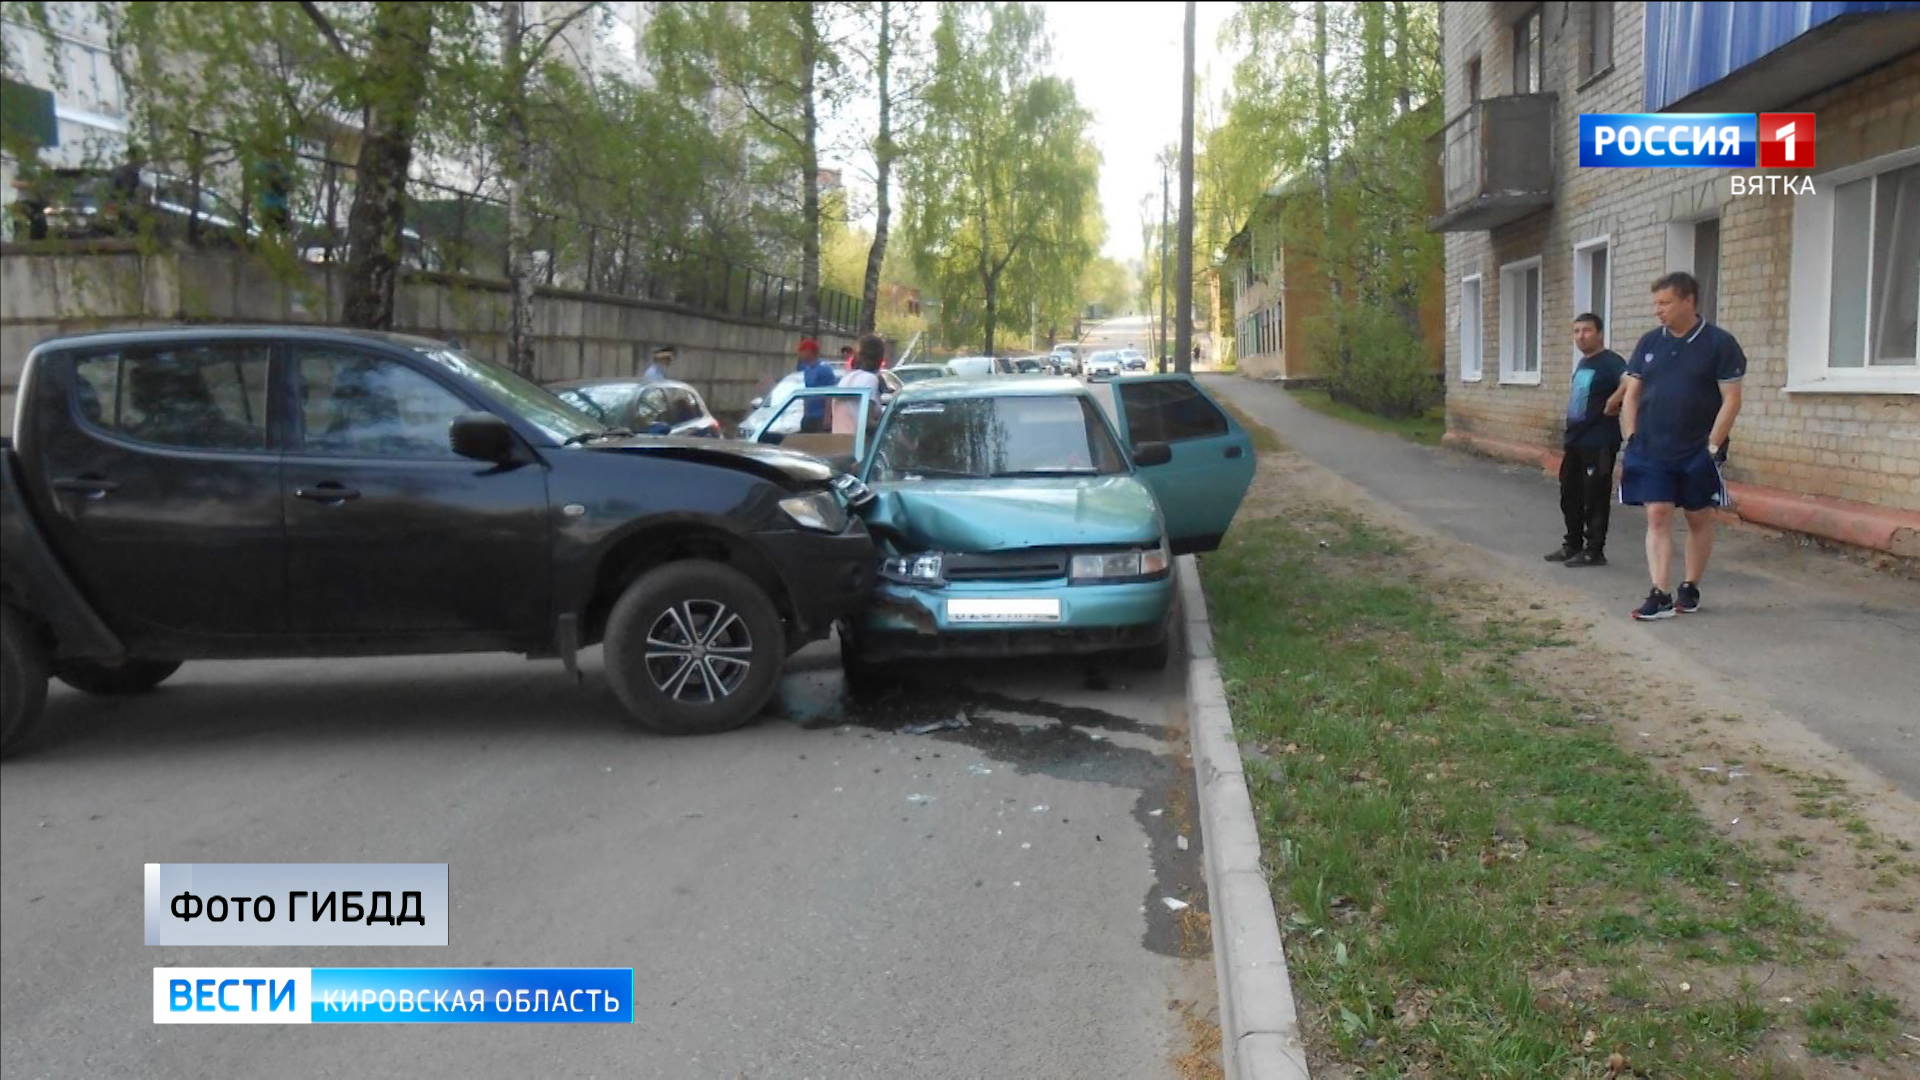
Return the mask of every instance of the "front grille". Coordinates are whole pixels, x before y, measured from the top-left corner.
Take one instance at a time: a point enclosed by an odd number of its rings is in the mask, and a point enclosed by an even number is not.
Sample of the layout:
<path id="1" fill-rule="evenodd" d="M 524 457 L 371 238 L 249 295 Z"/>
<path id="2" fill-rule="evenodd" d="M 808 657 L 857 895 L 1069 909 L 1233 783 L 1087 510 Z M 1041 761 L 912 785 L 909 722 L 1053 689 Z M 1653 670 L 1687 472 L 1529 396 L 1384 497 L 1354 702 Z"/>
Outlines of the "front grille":
<path id="1" fill-rule="evenodd" d="M 950 555 L 942 559 L 945 579 L 951 582 L 1027 582 L 1063 579 L 1068 576 L 1070 556 L 1065 552 L 1036 550 L 976 554 Z"/>

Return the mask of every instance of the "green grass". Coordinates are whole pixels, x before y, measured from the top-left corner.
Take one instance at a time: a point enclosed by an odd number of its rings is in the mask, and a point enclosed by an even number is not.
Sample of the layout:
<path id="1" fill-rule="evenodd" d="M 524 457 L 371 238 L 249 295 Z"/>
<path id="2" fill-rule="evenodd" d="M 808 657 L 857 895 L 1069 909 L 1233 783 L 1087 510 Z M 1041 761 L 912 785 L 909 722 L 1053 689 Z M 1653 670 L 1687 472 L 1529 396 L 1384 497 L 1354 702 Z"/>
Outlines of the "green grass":
<path id="1" fill-rule="evenodd" d="M 1321 1052 L 1367 1076 L 1526 1077 L 1602 1076 L 1615 1052 L 1642 1075 L 1711 1078 L 1797 1075 L 1761 1046 L 1770 1034 L 1787 1031 L 1832 1056 L 1884 1053 L 1892 1045 L 1890 999 L 1818 989 L 1858 978 L 1832 975 L 1841 946 L 1773 887 L 1759 857 L 1714 834 L 1679 787 L 1613 741 L 1608 726 L 1591 724 L 1514 675 L 1512 656 L 1553 642 L 1554 629 L 1514 620 L 1472 625 L 1456 619 L 1392 561 L 1402 541 L 1337 513 L 1321 521 L 1244 519 L 1202 567 L 1221 662 L 1242 743 L 1258 750 L 1247 769 L 1296 990 Z M 1800 1010 L 1779 1000 L 1784 991 L 1818 1003 Z"/>
<path id="2" fill-rule="evenodd" d="M 1404 419 L 1389 419 L 1348 404 L 1334 401 L 1324 389 L 1308 388 L 1291 391 L 1300 403 L 1322 414 L 1351 423 L 1396 435 L 1428 446 L 1439 446 L 1446 429 L 1444 406 L 1435 406 L 1419 417 Z"/>
<path id="3" fill-rule="evenodd" d="M 1272 453 L 1286 450 L 1285 445 L 1272 429 L 1253 419 L 1230 400 L 1223 398 L 1215 398 L 1217 402 L 1230 413 L 1241 426 L 1250 436 L 1256 453 Z"/>

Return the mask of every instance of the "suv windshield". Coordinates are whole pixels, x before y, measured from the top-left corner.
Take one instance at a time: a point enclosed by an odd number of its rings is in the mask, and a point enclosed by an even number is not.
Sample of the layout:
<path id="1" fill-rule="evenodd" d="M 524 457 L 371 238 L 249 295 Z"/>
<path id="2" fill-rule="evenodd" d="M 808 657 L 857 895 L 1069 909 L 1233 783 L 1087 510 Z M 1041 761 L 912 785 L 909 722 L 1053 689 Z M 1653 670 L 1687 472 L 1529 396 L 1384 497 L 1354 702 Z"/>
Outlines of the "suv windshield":
<path id="1" fill-rule="evenodd" d="M 875 447 L 871 480 L 879 482 L 916 478 L 975 478 L 1126 474 L 1128 466 L 1107 426 L 1086 395 L 1064 394 L 1044 396 L 1009 396 L 904 402 L 892 411 Z"/>
<path id="2" fill-rule="evenodd" d="M 450 348 L 419 349 L 422 355 L 479 386 L 497 401 L 531 423 L 558 442 L 601 430 L 589 417 L 545 389 L 502 367 L 470 357 Z"/>

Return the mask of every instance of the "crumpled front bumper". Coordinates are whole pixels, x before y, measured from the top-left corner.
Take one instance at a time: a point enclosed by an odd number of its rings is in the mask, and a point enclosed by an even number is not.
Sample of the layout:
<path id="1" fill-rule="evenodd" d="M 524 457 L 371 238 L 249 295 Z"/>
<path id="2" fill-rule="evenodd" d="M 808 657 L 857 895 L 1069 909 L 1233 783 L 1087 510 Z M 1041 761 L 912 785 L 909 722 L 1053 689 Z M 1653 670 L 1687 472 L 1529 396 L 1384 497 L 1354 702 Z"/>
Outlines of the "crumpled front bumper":
<path id="1" fill-rule="evenodd" d="M 883 581 L 875 588 L 870 604 L 857 623 L 860 652 L 868 661 L 903 656 L 967 657 L 1093 653 L 1150 646 L 1163 639 L 1174 593 L 1172 576 L 1152 581 L 1073 586 L 1060 582 L 1031 583 L 955 582 L 938 588 L 916 588 Z M 951 599 L 1058 600 L 1061 614 L 1058 622 L 956 622 L 948 617 L 947 601 Z"/>

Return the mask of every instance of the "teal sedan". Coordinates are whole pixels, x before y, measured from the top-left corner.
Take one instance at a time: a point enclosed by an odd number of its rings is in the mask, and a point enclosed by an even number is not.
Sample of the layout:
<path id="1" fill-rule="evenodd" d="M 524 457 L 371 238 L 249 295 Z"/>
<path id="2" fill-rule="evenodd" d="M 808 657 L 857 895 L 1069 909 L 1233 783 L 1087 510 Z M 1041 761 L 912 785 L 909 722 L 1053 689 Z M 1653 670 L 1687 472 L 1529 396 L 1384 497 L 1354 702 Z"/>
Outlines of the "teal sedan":
<path id="1" fill-rule="evenodd" d="M 786 436 L 785 444 L 832 459 L 865 486 L 856 501 L 870 531 L 885 548 L 874 602 L 854 624 L 842 627 L 843 660 L 854 675 L 898 658 L 1121 653 L 1134 665 L 1162 669 L 1168 661 L 1173 556 L 1216 548 L 1251 484 L 1255 463 L 1250 437 L 1189 375 L 1130 378 L 1092 389 L 1071 378 L 941 379 L 910 386 L 876 420 L 866 393 L 824 388 L 805 395 L 834 398 L 836 431 Z"/>

